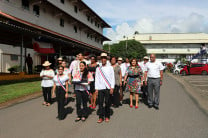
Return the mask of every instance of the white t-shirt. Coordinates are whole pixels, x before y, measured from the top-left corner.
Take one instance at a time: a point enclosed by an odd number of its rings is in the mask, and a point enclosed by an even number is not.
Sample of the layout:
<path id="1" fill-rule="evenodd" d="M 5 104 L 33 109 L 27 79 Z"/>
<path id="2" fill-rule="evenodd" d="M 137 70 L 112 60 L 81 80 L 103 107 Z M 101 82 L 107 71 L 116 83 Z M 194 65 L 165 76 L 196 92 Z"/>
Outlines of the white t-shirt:
<path id="1" fill-rule="evenodd" d="M 52 87 L 54 83 L 53 82 L 53 78 L 45 77 L 42 78 L 41 87 Z M 40 74 L 40 78 L 41 77 L 45 75 L 49 76 L 54 77 L 55 74 L 53 70 L 51 69 L 49 70 L 42 70 Z"/>
<path id="2" fill-rule="evenodd" d="M 138 65 L 141 67 L 141 64 L 144 62 L 141 61 L 137 63 L 139 64 Z"/>
<path id="3" fill-rule="evenodd" d="M 148 62 L 145 64 L 143 63 L 145 62 L 141 62 L 140 65 L 141 68 L 144 74 L 146 66 Z"/>
<path id="4" fill-rule="evenodd" d="M 85 60 L 85 61 L 87 65 L 91 64 L 91 61 L 89 60 Z"/>
<path id="5" fill-rule="evenodd" d="M 127 69 L 130 65 L 130 63 L 122 63 L 120 67 L 121 67 L 122 78 L 123 77 L 124 77 L 126 73 Z"/>
<path id="6" fill-rule="evenodd" d="M 90 85 L 85 85 L 75 84 L 75 90 L 83 91 L 90 90 Z M 82 77 L 82 73 L 81 75 L 80 72 L 77 72 L 73 79 L 73 80 L 77 80 L 81 81 Z M 93 75 L 89 72 L 87 76 L 87 80 L 88 82 L 86 83 L 94 81 Z"/>
<path id="7" fill-rule="evenodd" d="M 65 85 L 65 83 L 68 79 L 69 81 L 69 79 L 68 75 L 61 75 L 63 76 L 59 76 L 60 82 L 63 84 L 61 85 Z M 61 86 L 59 83 L 57 76 L 58 75 L 54 76 L 53 80 L 56 85 L 57 86 Z"/>
<path id="8" fill-rule="evenodd" d="M 72 61 L 72 62 L 69 69 L 69 73 L 71 73 L 73 77 L 75 77 L 73 76 L 77 73 L 76 72 L 80 70 L 80 62 L 82 61 L 78 60 L 76 60 Z M 87 64 L 86 60 L 84 59 L 83 61 Z"/>
<path id="9" fill-rule="evenodd" d="M 68 68 L 65 68 L 63 74 L 65 75 L 69 75 L 70 72 Z"/>
<path id="10" fill-rule="evenodd" d="M 146 66 L 145 71 L 147 71 L 147 77 L 150 78 L 160 78 L 161 76 L 160 75 L 160 71 L 164 69 L 163 64 L 162 66 L 161 62 L 154 61 L 156 62 L 150 62 L 146 63 Z"/>

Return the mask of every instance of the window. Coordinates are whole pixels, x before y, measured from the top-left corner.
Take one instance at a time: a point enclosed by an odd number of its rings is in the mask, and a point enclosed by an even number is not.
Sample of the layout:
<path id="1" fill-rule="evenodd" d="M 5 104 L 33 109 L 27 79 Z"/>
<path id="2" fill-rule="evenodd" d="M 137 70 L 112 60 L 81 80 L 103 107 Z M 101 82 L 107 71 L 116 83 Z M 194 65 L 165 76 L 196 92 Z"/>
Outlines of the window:
<path id="1" fill-rule="evenodd" d="M 29 0 L 22 0 L 22 7 L 25 9 L 29 10 Z"/>
<path id="2" fill-rule="evenodd" d="M 203 64 L 192 64 L 191 66 L 192 68 L 197 67 L 203 67 L 205 65 Z"/>
<path id="3" fill-rule="evenodd" d="M 78 27 L 74 26 L 74 32 L 77 33 L 77 28 Z"/>
<path id="4" fill-rule="evenodd" d="M 98 24 L 97 26 L 99 29 L 100 25 L 100 24 Z"/>
<path id="5" fill-rule="evenodd" d="M 60 26 L 63 27 L 64 27 L 64 19 L 61 18 L 60 21 Z"/>
<path id="6" fill-rule="evenodd" d="M 34 14 L 39 16 L 40 14 L 40 9 L 38 5 L 34 5 L 33 8 L 33 12 Z"/>
<path id="7" fill-rule="evenodd" d="M 65 0 L 60 0 L 60 2 L 64 4 Z"/>
<path id="8" fill-rule="evenodd" d="M 78 11 L 78 9 L 76 5 L 74 7 L 74 12 L 77 13 Z"/>
<path id="9" fill-rule="evenodd" d="M 90 36 L 88 32 L 87 34 L 87 38 L 91 37 Z"/>
<path id="10" fill-rule="evenodd" d="M 18 61 L 18 56 L 16 55 L 11 55 L 11 60 L 14 61 Z"/>
<path id="11" fill-rule="evenodd" d="M 91 34 L 90 37 L 92 41 L 93 36 Z"/>
<path id="12" fill-rule="evenodd" d="M 91 23 L 93 23 L 93 19 L 91 19 Z"/>
<path id="13" fill-rule="evenodd" d="M 95 26 L 97 26 L 97 22 L 95 20 Z"/>
<path id="14" fill-rule="evenodd" d="M 90 16 L 87 16 L 87 20 L 90 21 Z"/>

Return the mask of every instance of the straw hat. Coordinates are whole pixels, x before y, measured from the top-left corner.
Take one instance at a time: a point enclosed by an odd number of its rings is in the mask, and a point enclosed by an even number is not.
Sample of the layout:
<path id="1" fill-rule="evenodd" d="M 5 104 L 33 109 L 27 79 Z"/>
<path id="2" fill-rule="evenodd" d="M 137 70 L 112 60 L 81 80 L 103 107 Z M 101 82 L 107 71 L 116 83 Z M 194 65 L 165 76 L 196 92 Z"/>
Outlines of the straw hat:
<path id="1" fill-rule="evenodd" d="M 119 56 L 118 61 L 122 61 L 123 59 L 120 57 Z"/>
<path id="2" fill-rule="evenodd" d="M 149 58 L 150 57 L 146 56 L 142 59 L 146 59 L 149 60 Z"/>
<path id="3" fill-rule="evenodd" d="M 46 61 L 41 65 L 45 67 L 47 66 L 50 66 L 52 64 L 48 61 Z"/>
<path id="4" fill-rule="evenodd" d="M 56 60 L 61 61 L 64 59 L 61 57 L 60 57 Z"/>
<path id="5" fill-rule="evenodd" d="M 107 54 L 105 53 L 101 53 L 101 57 L 107 57 Z"/>

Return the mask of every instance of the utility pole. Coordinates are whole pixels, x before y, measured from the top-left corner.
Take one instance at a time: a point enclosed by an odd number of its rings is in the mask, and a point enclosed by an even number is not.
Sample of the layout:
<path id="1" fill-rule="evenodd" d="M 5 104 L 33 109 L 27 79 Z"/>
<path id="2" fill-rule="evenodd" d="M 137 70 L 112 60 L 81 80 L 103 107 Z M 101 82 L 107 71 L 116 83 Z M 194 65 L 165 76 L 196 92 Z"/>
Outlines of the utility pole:
<path id="1" fill-rule="evenodd" d="M 126 42 L 126 58 L 127 56 L 128 44 L 128 37 L 124 35 L 123 38 L 127 40 L 125 40 Z"/>

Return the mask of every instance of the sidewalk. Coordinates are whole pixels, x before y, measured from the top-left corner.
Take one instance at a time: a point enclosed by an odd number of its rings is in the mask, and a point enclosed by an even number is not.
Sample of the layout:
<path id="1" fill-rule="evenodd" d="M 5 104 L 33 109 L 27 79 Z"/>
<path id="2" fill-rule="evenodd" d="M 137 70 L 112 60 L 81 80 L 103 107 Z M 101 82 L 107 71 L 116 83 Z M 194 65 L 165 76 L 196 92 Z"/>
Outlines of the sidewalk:
<path id="1" fill-rule="evenodd" d="M 193 99 L 195 103 L 197 103 L 202 110 L 208 115 L 208 75 L 192 75 L 188 76 L 174 75 L 170 73 L 167 73 L 168 75 L 172 77 L 180 83 L 185 89 L 188 95 Z"/>
<path id="2" fill-rule="evenodd" d="M 43 97 L 37 98 L 6 108 L 0 110 L 0 123 L 1 121 L 0 134 L 0 138 L 60 138 L 98 138 L 96 137 L 105 138 L 170 138 L 208 138 L 208 118 L 198 107 L 186 93 L 181 84 L 180 84 L 174 79 L 166 74 L 164 74 L 164 82 L 161 88 L 160 110 L 150 109 L 145 105 L 141 103 L 139 105 L 139 109 L 131 108 L 130 109 L 129 104 L 123 104 L 123 106 L 119 108 L 111 108 L 112 114 L 109 123 L 104 122 L 101 124 L 96 123 L 98 119 L 97 111 L 98 107 L 92 111 L 85 122 L 75 122 L 76 116 L 76 102 L 71 100 L 65 107 L 66 109 L 71 111 L 64 120 L 60 121 L 56 119 L 57 113 L 57 102 L 48 107 L 42 105 Z M 124 100 L 129 101 L 129 93 L 125 93 Z M 74 98 L 70 94 L 70 98 Z"/>

